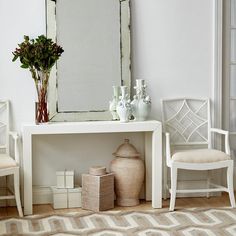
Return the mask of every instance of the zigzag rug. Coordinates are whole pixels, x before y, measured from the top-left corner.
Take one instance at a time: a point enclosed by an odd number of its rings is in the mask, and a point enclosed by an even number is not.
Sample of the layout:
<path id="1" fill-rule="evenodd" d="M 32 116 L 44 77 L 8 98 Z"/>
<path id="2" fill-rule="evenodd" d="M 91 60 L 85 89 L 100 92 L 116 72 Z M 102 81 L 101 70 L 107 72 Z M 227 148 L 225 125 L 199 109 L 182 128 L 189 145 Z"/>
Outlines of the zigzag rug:
<path id="1" fill-rule="evenodd" d="M 171 235 L 176 236 L 180 235 L 193 236 L 213 236 L 236 235 L 236 210 L 231 208 L 207 209 L 194 209 L 180 210 L 178 211 L 170 212 L 166 210 L 162 211 L 158 210 L 128 212 L 126 211 L 112 211 L 101 213 L 70 213 L 58 215 L 42 216 L 34 216 L 22 218 L 11 218 L 0 220 L 0 235 L 25 235 L 29 236 L 34 235 L 38 235 L 42 236 L 51 235 L 65 236 L 72 235 L 79 235 L 83 236 L 87 235 L 106 236 L 127 236 L 131 235 L 144 236 L 157 236 L 161 235 L 166 236 Z"/>

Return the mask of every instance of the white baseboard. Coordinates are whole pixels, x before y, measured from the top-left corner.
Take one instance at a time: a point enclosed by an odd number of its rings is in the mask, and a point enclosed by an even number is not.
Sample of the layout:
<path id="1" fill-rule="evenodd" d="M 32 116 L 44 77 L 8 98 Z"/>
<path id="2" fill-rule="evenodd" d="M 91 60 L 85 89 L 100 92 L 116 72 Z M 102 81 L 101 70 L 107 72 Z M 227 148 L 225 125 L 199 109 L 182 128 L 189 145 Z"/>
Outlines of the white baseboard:
<path id="1" fill-rule="evenodd" d="M 53 200 L 52 197 L 52 192 L 50 188 L 51 187 L 38 186 L 34 186 L 33 189 L 33 204 L 51 204 Z M 0 207 L 11 206 L 16 206 L 15 200 L 1 200 L 0 203 Z M 0 193 L 1 195 L 5 195 L 4 190 L 6 188 L 0 188 Z M 23 206 L 23 201 L 22 204 Z"/>
<path id="2" fill-rule="evenodd" d="M 177 189 L 202 189 L 206 188 L 206 181 L 204 180 L 189 180 L 191 181 L 185 180 L 186 181 L 181 180 L 183 181 L 178 181 L 178 185 Z M 178 192 L 177 197 L 206 197 L 206 193 L 179 193 Z M 210 196 L 221 196 L 221 192 L 213 192 L 215 193 L 211 193 Z M 169 194 L 167 191 L 167 193 L 169 199 Z M 170 184 L 169 185 L 170 187 Z"/>
<path id="3" fill-rule="evenodd" d="M 33 204 L 51 204 L 53 201 L 52 192 L 50 188 L 51 187 L 38 186 L 34 186 L 33 189 Z M 196 188 L 205 188 L 206 182 L 202 180 L 198 181 L 180 181 L 178 184 L 178 188 L 183 188 L 187 189 Z M 205 197 L 206 195 L 206 193 L 190 193 L 188 194 L 179 194 L 176 196 L 181 197 Z M 212 196 L 219 196 L 222 194 L 219 192 L 217 193 L 212 193 Z M 145 194 L 141 194 L 140 196 L 142 200 L 144 195 Z"/>
<path id="4" fill-rule="evenodd" d="M 50 187 L 40 186 L 33 186 L 33 204 L 52 204 L 53 200 L 52 192 Z M 178 184 L 178 188 L 181 189 L 201 188 L 205 188 L 206 186 L 206 181 L 202 180 L 193 180 L 189 181 L 179 181 Z M 178 194 L 177 197 L 205 197 L 207 193 L 189 193 L 187 194 Z M 11 200 L 7 202 L 5 201 L 0 201 L 0 207 L 8 205 L 13 206 L 15 206 L 15 201 Z M 215 193 L 212 193 L 212 196 L 219 196 L 222 194 L 219 192 Z M 234 183 L 236 184 L 236 169 L 235 167 Z M 140 198 L 143 199 L 144 197 L 143 190 L 141 195 L 140 193 Z"/>
<path id="5" fill-rule="evenodd" d="M 0 195 L 3 195 L 1 196 L 6 195 L 6 192 L 4 187 L 0 187 Z M 5 207 L 7 205 L 7 201 L 5 200 L 1 200 L 0 203 L 0 207 Z"/>
<path id="6" fill-rule="evenodd" d="M 50 187 L 40 186 L 33 186 L 33 204 L 52 204 L 53 200 L 53 198 L 52 191 Z"/>
<path id="7" fill-rule="evenodd" d="M 0 203 L 0 207 L 12 206 L 16 206 L 15 200 L 14 199 L 11 199 L 7 200 L 1 200 Z M 9 195 L 6 187 L 0 187 L 0 195 L 2 196 Z"/>
<path id="8" fill-rule="evenodd" d="M 33 204 L 52 204 L 53 200 L 51 188 L 50 187 L 38 186 L 34 186 L 33 189 Z M 12 206 L 16 206 L 15 200 L 1 200 L 0 203 L 0 207 Z M 0 195 L 5 195 L 5 188 L 0 188 Z M 22 204 L 23 206 L 23 202 L 22 200 Z"/>

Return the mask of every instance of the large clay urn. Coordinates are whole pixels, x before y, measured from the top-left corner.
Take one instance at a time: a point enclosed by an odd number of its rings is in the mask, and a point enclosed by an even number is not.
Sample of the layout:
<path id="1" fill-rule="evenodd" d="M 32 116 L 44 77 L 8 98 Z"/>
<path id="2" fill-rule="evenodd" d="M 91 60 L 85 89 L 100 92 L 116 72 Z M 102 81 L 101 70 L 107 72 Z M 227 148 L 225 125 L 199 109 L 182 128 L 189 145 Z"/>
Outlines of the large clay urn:
<path id="1" fill-rule="evenodd" d="M 134 206 L 139 204 L 139 195 L 143 184 L 144 178 L 144 164 L 140 157 L 140 153 L 138 153 L 135 147 L 131 144 L 130 144 L 128 139 L 125 139 L 124 144 L 120 145 L 117 150 L 113 155 L 116 157 L 111 163 L 110 169 L 113 174 L 114 172 L 115 180 L 115 184 L 116 202 L 118 206 Z"/>

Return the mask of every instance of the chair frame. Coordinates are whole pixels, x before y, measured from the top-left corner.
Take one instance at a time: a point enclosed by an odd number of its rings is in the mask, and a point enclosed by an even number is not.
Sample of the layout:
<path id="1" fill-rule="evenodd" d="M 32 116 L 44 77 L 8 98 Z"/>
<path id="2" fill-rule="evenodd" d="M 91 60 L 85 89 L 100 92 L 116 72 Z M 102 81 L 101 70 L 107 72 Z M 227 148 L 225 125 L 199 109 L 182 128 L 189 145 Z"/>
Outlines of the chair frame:
<path id="1" fill-rule="evenodd" d="M 233 160 L 229 160 L 207 163 L 199 163 L 175 162 L 172 160 L 171 149 L 172 146 L 184 145 L 185 146 L 197 144 L 197 145 L 208 144 L 208 149 L 212 149 L 212 144 L 211 140 L 212 136 L 212 133 L 216 133 L 224 135 L 225 153 L 230 156 L 229 137 L 229 132 L 221 129 L 211 128 L 210 105 L 210 99 L 181 98 L 175 98 L 173 99 L 163 99 L 161 103 L 162 105 L 162 117 L 165 135 L 166 137 L 166 165 L 170 168 L 171 180 L 171 188 L 168 187 L 167 180 L 167 168 L 164 168 L 164 188 L 169 190 L 170 195 L 170 205 L 169 210 L 173 211 L 175 207 L 175 201 L 177 193 L 198 193 L 207 192 L 206 196 L 209 197 L 209 193 L 214 192 L 224 191 L 229 193 L 230 202 L 232 207 L 235 207 L 235 201 L 233 185 L 233 167 L 234 169 Z M 164 104 L 171 102 L 183 102 L 182 106 L 176 114 L 180 111 L 185 103 L 191 111 L 191 107 L 187 105 L 190 101 L 197 102 L 201 102 L 207 106 L 207 118 L 205 122 L 208 126 L 208 138 L 203 142 L 187 142 L 190 140 L 186 139 L 186 142 L 180 143 L 171 143 L 170 137 L 170 133 L 166 132 L 167 124 L 168 119 L 165 116 Z M 185 189 L 177 190 L 177 179 L 178 169 L 191 170 L 207 170 L 208 175 L 207 180 L 207 189 Z M 221 169 L 222 168 L 227 168 L 227 187 L 215 184 L 210 182 L 210 170 Z M 165 190 L 164 197 L 165 198 L 168 196 Z"/>
<path id="2" fill-rule="evenodd" d="M 11 157 L 10 153 L 9 142 L 10 137 L 13 138 L 14 142 L 14 158 L 18 166 L 0 169 L 0 177 L 4 176 L 8 177 L 9 175 L 13 175 L 14 185 L 14 191 L 10 190 L 12 189 L 8 189 L 12 194 L 13 195 L 1 196 L 0 195 L 0 200 L 2 200 L 15 199 L 16 201 L 17 209 L 20 217 L 23 217 L 22 206 L 21 208 L 20 191 L 20 180 L 19 176 L 20 168 L 20 159 L 19 155 L 18 138 L 19 138 L 17 133 L 15 132 L 11 132 L 9 128 L 9 101 L 7 100 L 0 100 L 0 110 L 5 108 L 6 114 L 6 121 L 5 123 L 1 121 L 0 124 L 0 128 L 5 127 L 6 132 L 6 141 L 5 145 L 1 145 L 0 148 L 1 149 L 5 150 L 5 154 Z M 0 156 L 0 160 L 1 162 L 1 158 Z"/>

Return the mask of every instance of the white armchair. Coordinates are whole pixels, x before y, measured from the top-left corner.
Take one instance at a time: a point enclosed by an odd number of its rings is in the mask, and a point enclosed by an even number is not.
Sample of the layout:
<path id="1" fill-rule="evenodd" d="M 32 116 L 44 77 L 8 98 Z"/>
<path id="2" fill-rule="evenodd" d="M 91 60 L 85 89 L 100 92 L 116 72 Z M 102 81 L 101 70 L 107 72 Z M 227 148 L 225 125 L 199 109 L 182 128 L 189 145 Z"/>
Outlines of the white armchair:
<path id="1" fill-rule="evenodd" d="M 171 180 L 171 189 L 168 188 L 167 179 L 167 171 L 164 171 L 164 186 L 169 189 L 170 195 L 170 211 L 174 210 L 175 206 L 176 193 L 206 192 L 208 198 L 210 192 L 224 191 L 229 193 L 230 201 L 232 207 L 235 207 L 235 200 L 233 186 L 233 161 L 230 156 L 229 137 L 229 132 L 219 129 L 211 128 L 210 105 L 209 99 L 179 98 L 181 99 L 168 99 L 162 100 L 162 117 L 164 129 L 166 133 L 166 165 L 170 168 Z M 207 183 L 207 189 L 195 189 L 177 190 L 177 175 L 178 169 L 193 170 L 208 170 L 219 169 L 222 168 L 227 168 L 227 187 L 214 184 L 210 182 L 209 172 L 208 174 Z M 212 148 L 212 134 L 214 132 L 225 136 L 224 142 L 225 148 L 224 152 Z"/>
<path id="2" fill-rule="evenodd" d="M 20 217 L 22 217 L 23 216 L 20 197 L 19 182 L 19 174 L 20 162 L 18 144 L 18 136 L 16 132 L 10 132 L 9 129 L 9 101 L 4 101 L 0 100 L 0 155 L 0 177 L 5 176 L 13 175 L 14 183 L 14 191 L 10 191 L 12 190 L 10 189 L 7 190 L 13 194 L 5 196 L 0 196 L 0 200 L 9 199 L 15 199 L 16 201 L 17 209 L 19 213 Z M 11 157 L 9 147 L 9 143 L 10 137 L 12 137 L 14 141 L 14 158 Z"/>

